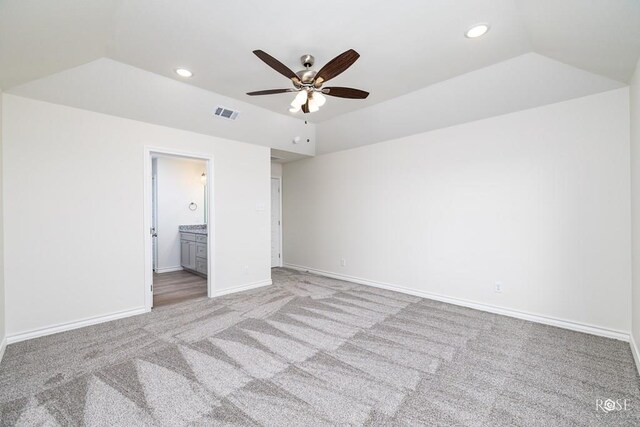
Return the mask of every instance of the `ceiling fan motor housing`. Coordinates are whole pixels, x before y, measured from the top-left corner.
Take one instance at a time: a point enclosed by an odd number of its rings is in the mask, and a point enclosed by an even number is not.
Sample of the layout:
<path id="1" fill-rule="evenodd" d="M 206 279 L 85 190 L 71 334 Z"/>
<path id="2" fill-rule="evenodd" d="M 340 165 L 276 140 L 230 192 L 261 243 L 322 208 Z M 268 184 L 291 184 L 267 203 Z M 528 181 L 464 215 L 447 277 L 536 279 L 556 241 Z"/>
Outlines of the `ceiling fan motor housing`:
<path id="1" fill-rule="evenodd" d="M 301 70 L 296 73 L 300 79 L 303 84 L 312 84 L 315 77 L 317 72 L 315 70 L 305 69 L 306 70 Z"/>
<path id="2" fill-rule="evenodd" d="M 303 84 L 311 84 L 313 81 L 317 72 L 310 69 L 314 64 L 315 59 L 311 54 L 305 54 L 300 57 L 301 64 L 306 68 L 301 70 L 296 73 L 300 79 Z"/>
<path id="3" fill-rule="evenodd" d="M 300 57 L 300 59 L 302 64 L 305 68 L 309 68 L 313 66 L 315 61 L 315 59 L 312 55 L 308 54 L 306 54 Z"/>

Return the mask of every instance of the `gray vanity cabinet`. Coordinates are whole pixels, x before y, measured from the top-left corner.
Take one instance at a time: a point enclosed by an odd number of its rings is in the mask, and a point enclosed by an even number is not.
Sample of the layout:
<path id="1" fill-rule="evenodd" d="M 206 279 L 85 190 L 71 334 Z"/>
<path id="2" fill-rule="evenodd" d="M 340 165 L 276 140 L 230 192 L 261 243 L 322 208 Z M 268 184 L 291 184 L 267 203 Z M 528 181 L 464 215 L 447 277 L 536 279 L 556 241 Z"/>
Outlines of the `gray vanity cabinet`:
<path id="1" fill-rule="evenodd" d="M 181 240 L 181 263 L 182 267 L 195 270 L 196 267 L 195 264 L 196 245 L 195 242 L 185 241 L 187 240 Z"/>
<path id="2" fill-rule="evenodd" d="M 181 232 L 181 266 L 185 269 L 203 276 L 206 276 L 208 272 L 207 253 L 207 236 L 205 235 L 185 232 Z"/>

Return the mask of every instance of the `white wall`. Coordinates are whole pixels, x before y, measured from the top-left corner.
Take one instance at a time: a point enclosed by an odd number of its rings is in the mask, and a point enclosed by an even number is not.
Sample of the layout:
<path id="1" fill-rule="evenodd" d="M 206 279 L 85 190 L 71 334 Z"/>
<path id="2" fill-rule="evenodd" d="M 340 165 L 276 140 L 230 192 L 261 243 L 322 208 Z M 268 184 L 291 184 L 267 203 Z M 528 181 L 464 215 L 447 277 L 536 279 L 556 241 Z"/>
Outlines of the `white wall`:
<path id="1" fill-rule="evenodd" d="M 3 102 L 4 137 L 5 241 L 5 282 L 7 314 L 7 332 L 9 336 L 61 323 L 128 310 L 143 308 L 145 304 L 143 194 L 145 145 L 212 155 L 214 160 L 215 249 L 214 292 L 268 281 L 270 277 L 270 224 L 268 211 L 257 211 L 256 205 L 269 206 L 270 152 L 267 148 L 115 117 L 5 94 Z"/>
<path id="2" fill-rule="evenodd" d="M 630 83 L 630 124 L 631 152 L 631 192 L 632 214 L 632 264 L 633 268 L 632 305 L 632 345 L 637 366 L 640 372 L 640 356 L 637 345 L 640 345 L 640 60 Z"/>
<path id="3" fill-rule="evenodd" d="M 158 235 L 157 241 L 158 247 L 158 272 L 165 270 L 175 270 L 181 268 L 181 254 L 179 226 L 183 225 L 204 224 L 204 187 L 201 181 L 201 175 L 206 169 L 206 162 L 198 160 L 161 156 L 156 159 L 157 169 L 157 205 L 158 225 L 157 229 Z M 190 210 L 189 206 L 192 201 L 198 206 L 194 211 Z"/>
<path id="4" fill-rule="evenodd" d="M 285 164 L 284 169 L 284 233 L 285 263 L 405 288 L 414 291 L 520 311 L 626 333 L 630 330 L 630 267 L 629 136 L 628 90 L 624 88 L 582 98 Z M 502 282 L 503 293 L 494 293 L 495 281 Z"/>
<path id="5" fill-rule="evenodd" d="M 283 165 L 279 163 L 272 162 L 271 165 L 271 176 L 274 177 L 281 177 L 282 175 Z"/>

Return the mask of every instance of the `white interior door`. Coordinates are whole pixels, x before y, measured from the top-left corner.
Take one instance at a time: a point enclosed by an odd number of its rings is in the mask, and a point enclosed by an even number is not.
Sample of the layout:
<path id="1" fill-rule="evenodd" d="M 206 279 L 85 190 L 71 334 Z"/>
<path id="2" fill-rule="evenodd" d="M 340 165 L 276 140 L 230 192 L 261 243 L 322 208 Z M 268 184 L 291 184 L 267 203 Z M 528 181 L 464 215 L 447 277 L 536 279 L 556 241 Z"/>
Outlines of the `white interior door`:
<path id="1" fill-rule="evenodd" d="M 281 180 L 278 178 L 271 178 L 271 252 L 272 256 L 271 267 L 278 267 L 282 266 L 281 251 L 281 187 Z"/>

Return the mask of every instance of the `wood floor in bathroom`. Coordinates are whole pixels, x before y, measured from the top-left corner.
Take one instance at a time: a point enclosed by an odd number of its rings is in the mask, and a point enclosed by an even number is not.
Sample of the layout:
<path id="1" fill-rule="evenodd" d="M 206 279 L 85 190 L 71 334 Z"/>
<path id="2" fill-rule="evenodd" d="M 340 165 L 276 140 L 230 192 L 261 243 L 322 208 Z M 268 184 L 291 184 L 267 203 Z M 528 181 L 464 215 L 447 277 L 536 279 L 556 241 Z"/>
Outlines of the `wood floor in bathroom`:
<path id="1" fill-rule="evenodd" d="M 184 301 L 195 298 L 207 296 L 207 282 L 206 278 L 184 271 L 175 271 L 177 272 L 160 273 L 162 274 L 154 273 L 153 306 L 155 308 Z"/>

